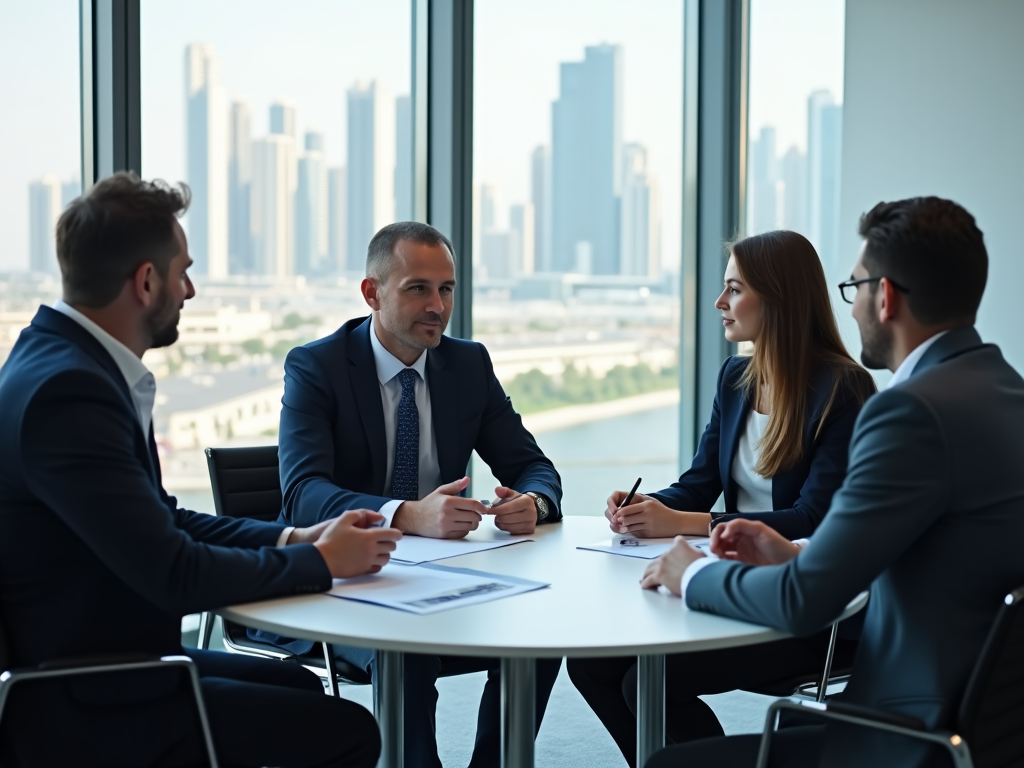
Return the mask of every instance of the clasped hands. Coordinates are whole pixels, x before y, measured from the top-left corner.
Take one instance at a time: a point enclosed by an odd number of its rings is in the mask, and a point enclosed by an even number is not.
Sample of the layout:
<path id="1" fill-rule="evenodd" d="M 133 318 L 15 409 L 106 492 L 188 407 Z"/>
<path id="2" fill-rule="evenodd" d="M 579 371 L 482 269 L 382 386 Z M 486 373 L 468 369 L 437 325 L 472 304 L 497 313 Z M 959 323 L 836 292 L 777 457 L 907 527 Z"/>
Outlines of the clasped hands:
<path id="1" fill-rule="evenodd" d="M 465 476 L 459 480 L 441 486 L 421 500 L 403 502 L 393 518 L 392 526 L 406 533 L 432 538 L 447 539 L 462 538 L 478 527 L 484 514 L 495 515 L 495 527 L 512 534 L 530 534 L 535 530 L 537 519 L 537 508 L 533 498 L 502 486 L 495 489 L 496 496 L 502 502 L 488 507 L 475 499 L 462 497 L 458 495 L 469 486 L 470 478 Z"/>
<path id="2" fill-rule="evenodd" d="M 738 561 L 753 565 L 773 565 L 788 562 L 800 552 L 800 548 L 762 522 L 742 519 L 736 519 L 715 527 L 711 536 L 710 546 L 712 553 L 722 559 Z M 691 546 L 682 536 L 678 536 L 669 551 L 649 564 L 640 582 L 642 588 L 653 589 L 663 585 L 677 596 L 681 596 L 681 583 L 684 572 L 695 561 L 705 557 L 703 553 Z"/>

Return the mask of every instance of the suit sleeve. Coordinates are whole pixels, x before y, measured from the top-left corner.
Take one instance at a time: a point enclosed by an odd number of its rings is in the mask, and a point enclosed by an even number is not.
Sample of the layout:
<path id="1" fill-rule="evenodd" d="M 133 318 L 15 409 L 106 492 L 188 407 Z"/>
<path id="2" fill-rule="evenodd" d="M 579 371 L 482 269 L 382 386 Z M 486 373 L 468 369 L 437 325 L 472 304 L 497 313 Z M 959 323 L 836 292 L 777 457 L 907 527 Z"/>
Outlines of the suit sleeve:
<path id="1" fill-rule="evenodd" d="M 175 497 L 169 495 L 162 487 L 160 493 L 161 499 L 174 517 L 176 526 L 190 535 L 195 541 L 229 547 L 254 548 L 265 546 L 275 546 L 281 532 L 287 527 L 279 524 L 242 518 L 220 517 L 179 508 Z"/>
<path id="2" fill-rule="evenodd" d="M 334 434 L 337 398 L 323 369 L 312 352 L 304 347 L 296 347 L 289 352 L 285 364 L 285 385 L 279 432 L 279 456 L 285 518 L 295 526 L 309 526 L 339 516 L 348 509 L 367 509 L 377 511 L 391 499 L 346 490 L 334 483 L 335 446 L 339 436 Z"/>
<path id="3" fill-rule="evenodd" d="M 922 536 L 949 505 L 952 472 L 945 435 L 933 411 L 922 400 L 898 388 L 873 396 L 862 410 L 851 446 L 849 472 L 821 526 L 798 556 L 784 565 L 760 567 L 722 561 L 702 569 L 690 582 L 685 597 L 688 607 L 773 627 L 799 635 L 810 635 L 834 621 L 855 596 L 865 589 Z"/>
<path id="4" fill-rule="evenodd" d="M 759 520 L 791 540 L 811 536 L 821 523 L 829 509 L 833 496 L 842 484 L 846 474 L 852 434 L 861 405 L 852 392 L 847 390 L 841 400 L 837 401 L 827 416 L 816 445 L 812 447 L 813 455 L 807 477 L 792 507 L 770 511 L 740 513 L 728 516 L 724 520 L 740 517 L 747 519 Z"/>
<path id="5" fill-rule="evenodd" d="M 683 511 L 702 512 L 709 512 L 723 491 L 719 462 L 721 413 L 720 406 L 720 396 L 729 360 L 720 369 L 711 418 L 702 435 L 694 458 L 689 469 L 674 483 L 668 488 L 649 495 L 672 509 Z"/>
<path id="6" fill-rule="evenodd" d="M 546 522 L 557 522 L 562 519 L 561 502 L 562 492 L 560 478 L 553 464 L 542 452 L 533 436 L 523 425 L 521 416 L 517 413 L 493 372 L 493 367 L 486 349 L 480 344 L 487 393 L 484 413 L 475 448 L 480 457 L 486 462 L 500 483 L 521 493 L 532 492 L 545 496 L 554 505 Z"/>
<path id="7" fill-rule="evenodd" d="M 332 583 L 327 566 L 313 545 L 237 549 L 199 541 L 202 535 L 221 542 L 236 539 L 254 546 L 263 534 L 242 534 L 239 527 L 196 520 L 196 513 L 172 513 L 134 449 L 138 427 L 117 392 L 99 376 L 71 370 L 45 381 L 29 402 L 22 420 L 20 451 L 28 490 L 48 506 L 119 579 L 170 615 L 181 615 L 236 603 L 328 589 Z M 276 526 L 264 528 L 269 535 Z"/>

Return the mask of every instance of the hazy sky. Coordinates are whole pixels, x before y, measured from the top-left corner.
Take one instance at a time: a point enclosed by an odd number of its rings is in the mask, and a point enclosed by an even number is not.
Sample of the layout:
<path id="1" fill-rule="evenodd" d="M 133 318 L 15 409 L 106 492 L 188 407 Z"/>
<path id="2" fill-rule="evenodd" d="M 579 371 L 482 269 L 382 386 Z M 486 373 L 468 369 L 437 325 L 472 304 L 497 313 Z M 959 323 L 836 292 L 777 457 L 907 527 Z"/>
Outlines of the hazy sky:
<path id="1" fill-rule="evenodd" d="M 142 0 L 143 174 L 176 180 L 184 177 L 184 49 L 191 42 L 211 42 L 221 60 L 228 97 L 250 100 L 255 137 L 267 132 L 267 105 L 277 97 L 295 102 L 300 132 L 314 126 L 325 132 L 329 163 L 345 162 L 345 92 L 356 79 L 381 79 L 397 94 L 408 93 L 410 78 L 410 2 L 403 0 Z M 682 1 L 668 0 L 476 0 L 475 177 L 498 185 L 501 207 L 526 199 L 529 153 L 535 145 L 550 142 L 550 104 L 558 96 L 558 63 L 582 59 L 584 46 L 607 41 L 623 45 L 624 83 L 624 139 L 648 145 L 650 163 L 661 187 L 665 261 L 677 259 L 681 128 Z M 79 174 L 78 0 L 0 0 L 0 104 L 5 104 L 7 120 L 0 121 L 0 270 L 28 266 L 28 183 L 49 171 L 65 179 Z M 842 100 L 844 0 L 752 0 L 750 127 L 755 131 L 765 123 L 776 125 L 780 150 L 805 143 L 807 93 L 817 88 L 829 88 Z"/>

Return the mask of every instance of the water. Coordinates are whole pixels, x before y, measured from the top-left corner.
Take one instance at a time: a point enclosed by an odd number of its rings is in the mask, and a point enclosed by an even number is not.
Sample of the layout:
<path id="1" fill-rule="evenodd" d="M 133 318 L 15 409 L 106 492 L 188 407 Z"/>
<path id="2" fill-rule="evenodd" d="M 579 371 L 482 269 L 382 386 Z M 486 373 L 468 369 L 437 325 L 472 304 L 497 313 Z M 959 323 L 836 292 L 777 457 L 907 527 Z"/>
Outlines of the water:
<path id="1" fill-rule="evenodd" d="M 536 435 L 541 448 L 554 464 L 562 479 L 564 513 L 574 515 L 603 515 L 608 495 L 615 490 L 630 490 L 637 477 L 643 477 L 640 491 L 654 491 L 664 488 L 678 478 L 678 406 L 672 406 L 601 420 Z M 474 454 L 471 469 L 474 495 L 491 498 L 493 489 L 498 483 L 482 460 Z M 176 495 L 180 506 L 200 512 L 214 513 L 214 506 L 211 491 L 182 491 Z"/>

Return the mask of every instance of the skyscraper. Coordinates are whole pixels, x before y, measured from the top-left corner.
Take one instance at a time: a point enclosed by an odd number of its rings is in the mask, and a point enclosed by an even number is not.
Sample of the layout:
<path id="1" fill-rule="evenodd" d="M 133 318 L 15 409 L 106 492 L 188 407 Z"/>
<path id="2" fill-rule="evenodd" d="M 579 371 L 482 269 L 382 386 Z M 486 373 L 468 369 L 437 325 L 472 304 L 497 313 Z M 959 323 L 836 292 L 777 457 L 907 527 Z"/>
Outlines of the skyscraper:
<path id="1" fill-rule="evenodd" d="M 345 271 L 348 267 L 346 254 L 347 242 L 346 227 L 347 205 L 347 194 L 346 169 L 342 167 L 328 168 L 328 210 L 329 254 L 330 272 L 337 273 Z"/>
<path id="2" fill-rule="evenodd" d="M 815 91 L 808 98 L 808 222 L 809 238 L 817 249 L 826 269 L 834 267 L 838 252 L 838 232 L 842 130 L 842 106 L 835 104 L 832 94 L 827 91 Z"/>
<path id="3" fill-rule="evenodd" d="M 327 168 L 323 150 L 324 146 L 323 134 L 316 132 L 307 132 L 305 136 L 305 152 L 298 162 L 297 190 L 295 206 L 296 232 L 295 274 L 310 277 L 326 272 L 328 268 L 329 237 Z"/>
<path id="4" fill-rule="evenodd" d="M 542 145 L 535 148 L 531 155 L 530 195 L 534 213 L 534 244 L 535 270 L 545 272 L 552 270 L 551 250 L 552 246 L 551 211 L 551 155 L 548 147 Z"/>
<path id="5" fill-rule="evenodd" d="M 29 268 L 31 272 L 54 274 L 59 274 L 59 267 L 56 256 L 55 227 L 61 212 L 62 186 L 58 178 L 51 174 L 46 174 L 39 180 L 29 185 L 29 225 L 30 239 Z"/>
<path id="6" fill-rule="evenodd" d="M 294 104 L 284 101 L 275 101 L 270 106 L 270 134 L 281 134 L 289 136 L 296 142 L 296 147 L 298 142 L 296 116 L 296 108 Z"/>
<path id="7" fill-rule="evenodd" d="M 536 271 L 535 231 L 536 221 L 533 204 L 529 202 L 511 206 L 509 212 L 509 231 L 515 235 L 514 242 L 518 249 L 512 254 L 513 268 L 513 273 L 518 276 L 531 274 Z"/>
<path id="8" fill-rule="evenodd" d="M 805 155 L 794 146 L 786 152 L 781 161 L 781 174 L 784 187 L 783 219 L 783 227 L 806 235 L 807 231 L 806 218 L 807 213 L 806 192 L 807 175 Z"/>
<path id="9" fill-rule="evenodd" d="M 284 134 L 273 134 L 253 142 L 253 167 L 251 197 L 251 232 L 254 267 L 257 274 L 282 277 L 294 274 L 294 202 L 297 183 L 296 174 L 296 148 L 292 138 Z"/>
<path id="10" fill-rule="evenodd" d="M 367 245 L 377 231 L 395 220 L 395 107 L 394 100 L 385 86 L 379 82 L 356 82 L 348 92 L 347 177 L 347 213 L 346 220 L 348 269 L 363 270 Z"/>
<path id="11" fill-rule="evenodd" d="M 195 263 L 194 271 L 215 278 L 227 277 L 228 270 L 228 119 L 219 61 L 215 56 L 213 46 L 208 44 L 192 44 L 187 47 L 185 54 L 185 74 L 187 109 L 187 177 L 192 193 L 192 200 L 187 216 L 190 252 Z"/>
<path id="12" fill-rule="evenodd" d="M 656 277 L 660 266 L 659 239 L 660 221 L 654 184 L 649 174 L 646 149 L 643 145 L 632 143 L 625 145 L 623 151 L 623 170 L 620 231 L 620 273 L 624 275 Z"/>
<path id="13" fill-rule="evenodd" d="M 395 124 L 396 146 L 395 181 L 395 221 L 410 221 L 413 216 L 413 150 L 411 100 L 410 96 L 401 96 L 396 98 L 396 120 Z"/>
<path id="14" fill-rule="evenodd" d="M 254 271 L 254 267 L 250 243 L 250 198 L 252 171 L 251 112 L 247 102 L 236 101 L 231 104 L 230 121 L 230 139 L 228 179 L 229 231 L 229 269 L 232 274 L 249 274 Z"/>
<path id="15" fill-rule="evenodd" d="M 776 146 L 776 128 L 764 125 L 760 130 L 758 138 L 751 143 L 750 159 L 751 171 L 750 175 L 751 197 L 749 233 L 754 234 L 768 231 L 779 228 L 781 224 L 784 191 L 778 182 L 780 182 Z"/>
<path id="16" fill-rule="evenodd" d="M 586 48 L 583 62 L 562 62 L 560 72 L 560 95 L 552 106 L 552 267 L 556 272 L 589 269 L 594 274 L 619 274 L 619 198 L 621 191 L 622 98 L 622 52 L 620 46 L 600 45 Z"/>

